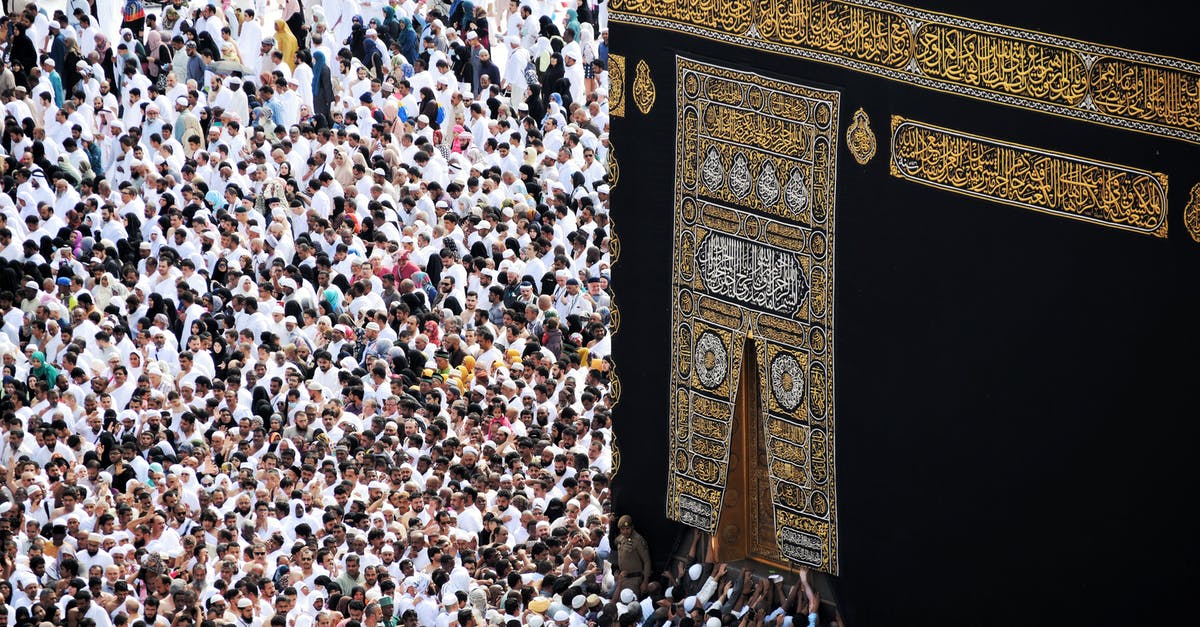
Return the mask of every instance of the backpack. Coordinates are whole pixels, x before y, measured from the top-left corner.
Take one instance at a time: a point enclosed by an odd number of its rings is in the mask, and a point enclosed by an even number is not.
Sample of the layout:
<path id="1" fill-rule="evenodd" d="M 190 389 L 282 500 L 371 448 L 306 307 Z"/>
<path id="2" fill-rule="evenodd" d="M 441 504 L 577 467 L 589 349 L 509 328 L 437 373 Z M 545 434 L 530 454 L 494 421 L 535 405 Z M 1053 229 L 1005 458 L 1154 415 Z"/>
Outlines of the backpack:
<path id="1" fill-rule="evenodd" d="M 124 22 L 131 22 L 145 17 L 146 13 L 143 0 L 126 0 L 123 7 L 122 13 Z"/>

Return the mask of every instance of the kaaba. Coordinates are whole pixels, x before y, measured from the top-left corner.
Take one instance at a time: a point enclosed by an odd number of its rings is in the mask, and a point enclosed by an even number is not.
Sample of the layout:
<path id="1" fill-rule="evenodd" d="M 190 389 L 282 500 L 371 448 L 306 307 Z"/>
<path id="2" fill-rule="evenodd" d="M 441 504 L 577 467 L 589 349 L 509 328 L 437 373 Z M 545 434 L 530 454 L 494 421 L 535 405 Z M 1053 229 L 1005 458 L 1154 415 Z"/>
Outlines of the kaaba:
<path id="1" fill-rule="evenodd" d="M 1198 552 L 1187 503 L 1200 475 L 1193 469 L 1200 320 L 1200 58 L 1192 22 L 1166 3 L 896 3 L 871 0 L 607 0 L 614 222 L 614 420 L 619 445 L 613 511 L 632 514 L 661 566 L 687 529 L 710 535 L 726 557 L 741 557 L 794 571 L 804 566 L 829 576 L 844 625 L 977 625 L 1175 621 L 1190 615 Z"/>

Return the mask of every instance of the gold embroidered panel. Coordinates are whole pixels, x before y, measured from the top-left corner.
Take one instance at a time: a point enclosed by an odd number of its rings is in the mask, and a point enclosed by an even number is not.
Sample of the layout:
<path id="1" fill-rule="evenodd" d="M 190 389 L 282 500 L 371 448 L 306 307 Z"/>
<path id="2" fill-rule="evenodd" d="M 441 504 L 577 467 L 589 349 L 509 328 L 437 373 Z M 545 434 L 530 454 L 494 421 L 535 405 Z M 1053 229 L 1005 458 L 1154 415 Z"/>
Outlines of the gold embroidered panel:
<path id="1" fill-rule="evenodd" d="M 838 572 L 834 468 L 833 347 L 834 210 L 840 94 L 677 57 L 675 197 L 672 294 L 673 361 L 671 377 L 668 517 L 710 533 L 716 530 L 729 468 L 732 420 L 743 359 L 757 360 L 762 414 L 750 421 L 765 444 L 768 481 L 773 509 L 777 561 L 792 561 L 832 573 Z M 754 354 L 744 355 L 747 337 L 753 337 Z"/>
<path id="2" fill-rule="evenodd" d="M 1160 237 L 1167 237 L 1167 195 L 1168 179 L 1166 175 L 977 136 L 893 116 L 892 123 L 890 170 L 893 176 L 954 192 L 1042 212 Z"/>
<path id="3" fill-rule="evenodd" d="M 612 21 L 664 29 L 846 68 L 918 86 L 1016 107 L 1200 143 L 1200 63 L 1138 52 L 951 16 L 877 0 L 730 0 L 718 3 L 707 0 L 611 0 Z"/>
<path id="4" fill-rule="evenodd" d="M 625 113 L 625 56 L 610 53 L 608 57 L 608 71 L 610 83 L 608 100 L 609 104 L 609 112 L 611 116 L 624 117 Z"/>

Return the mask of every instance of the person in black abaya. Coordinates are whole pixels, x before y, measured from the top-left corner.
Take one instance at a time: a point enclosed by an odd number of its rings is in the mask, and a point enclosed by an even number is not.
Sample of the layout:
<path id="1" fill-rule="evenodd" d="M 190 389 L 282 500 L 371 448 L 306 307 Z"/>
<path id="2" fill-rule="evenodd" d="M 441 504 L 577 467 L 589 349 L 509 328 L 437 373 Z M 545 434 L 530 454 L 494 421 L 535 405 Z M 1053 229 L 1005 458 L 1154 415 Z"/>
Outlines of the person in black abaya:
<path id="1" fill-rule="evenodd" d="M 539 78 L 544 97 L 548 97 L 548 92 L 552 90 L 556 82 L 565 76 L 565 65 L 561 53 L 555 52 L 550 55 L 550 60 L 548 65 Z M 543 105 L 549 101 L 543 100 Z"/>
<path id="2" fill-rule="evenodd" d="M 438 103 L 436 98 L 432 89 L 428 87 L 421 87 L 420 94 L 419 113 L 427 116 L 430 126 L 436 130 L 440 129 L 440 125 L 438 121 Z"/>
<path id="3" fill-rule="evenodd" d="M 481 239 L 472 244 L 469 250 L 472 258 L 488 257 L 489 255 L 487 247 Z"/>
<path id="4" fill-rule="evenodd" d="M 78 64 L 83 58 L 82 53 L 77 42 L 71 38 L 65 52 L 62 67 L 59 71 L 62 80 L 64 92 L 68 98 L 74 93 L 75 89 L 82 77 Z"/>
<path id="5" fill-rule="evenodd" d="M 206 50 L 210 51 L 212 59 L 217 60 L 222 58 L 221 52 L 215 41 L 210 33 L 206 31 L 202 31 L 197 34 L 197 52 L 201 54 Z"/>
<path id="6" fill-rule="evenodd" d="M 528 114 L 540 128 L 547 111 L 541 85 L 536 83 L 528 85 L 529 93 L 525 101 L 528 107 Z"/>
<path id="7" fill-rule="evenodd" d="M 539 19 L 539 36 L 548 38 L 557 37 L 555 36 L 561 37 L 561 34 L 558 28 L 554 23 L 551 17 L 543 14 Z"/>
<path id="8" fill-rule="evenodd" d="M 434 254 L 429 257 L 426 269 L 430 282 L 435 286 L 440 283 L 441 273 L 443 269 L 443 265 L 441 260 L 440 255 Z"/>
<path id="9" fill-rule="evenodd" d="M 353 57 L 358 59 L 365 67 L 370 68 L 369 59 L 367 55 L 366 36 L 366 29 L 361 21 L 357 21 L 352 25 L 351 34 L 348 40 L 343 43 L 349 48 Z"/>
<path id="10" fill-rule="evenodd" d="M 37 66 L 37 49 L 27 32 L 29 27 L 20 23 L 15 23 L 10 50 L 10 61 L 13 65 L 14 76 L 20 85 L 23 77 L 27 78 L 28 71 Z M 28 88 L 27 79 L 24 84 Z"/>
<path id="11" fill-rule="evenodd" d="M 314 114 L 321 116 L 325 119 L 331 119 L 331 109 L 334 97 L 331 74 L 324 52 L 315 50 L 312 54 L 313 62 L 313 94 Z"/>
<path id="12" fill-rule="evenodd" d="M 303 4 L 303 0 L 294 0 L 296 7 L 296 11 L 289 16 L 285 22 L 298 42 L 305 42 L 307 38 L 307 28 L 305 24 L 305 13 Z M 284 5 L 290 5 L 292 0 L 288 0 Z"/>
<path id="13" fill-rule="evenodd" d="M 560 104 L 563 111 L 569 111 L 573 100 L 571 96 L 571 85 L 569 80 L 564 77 L 557 80 L 553 83 L 549 84 L 552 88 L 547 94 L 547 102 L 556 95 L 560 97 Z"/>

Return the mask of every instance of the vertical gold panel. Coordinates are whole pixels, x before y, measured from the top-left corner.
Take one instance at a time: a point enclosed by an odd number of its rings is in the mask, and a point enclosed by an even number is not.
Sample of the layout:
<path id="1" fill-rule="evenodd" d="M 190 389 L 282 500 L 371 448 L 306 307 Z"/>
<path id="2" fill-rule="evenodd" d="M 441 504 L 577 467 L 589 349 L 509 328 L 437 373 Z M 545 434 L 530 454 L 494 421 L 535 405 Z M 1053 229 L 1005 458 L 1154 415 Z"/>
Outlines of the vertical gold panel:
<path id="1" fill-rule="evenodd" d="M 608 101 L 610 115 L 616 117 L 625 117 L 625 56 L 610 53 L 608 57 L 608 71 L 610 83 Z"/>
<path id="2" fill-rule="evenodd" d="M 677 57 L 676 74 L 676 159 L 672 312 L 671 441 L 668 516 L 719 537 L 721 556 L 733 553 L 776 564 L 791 562 L 833 573 L 838 572 L 833 417 L 833 256 L 840 94 Z"/>

